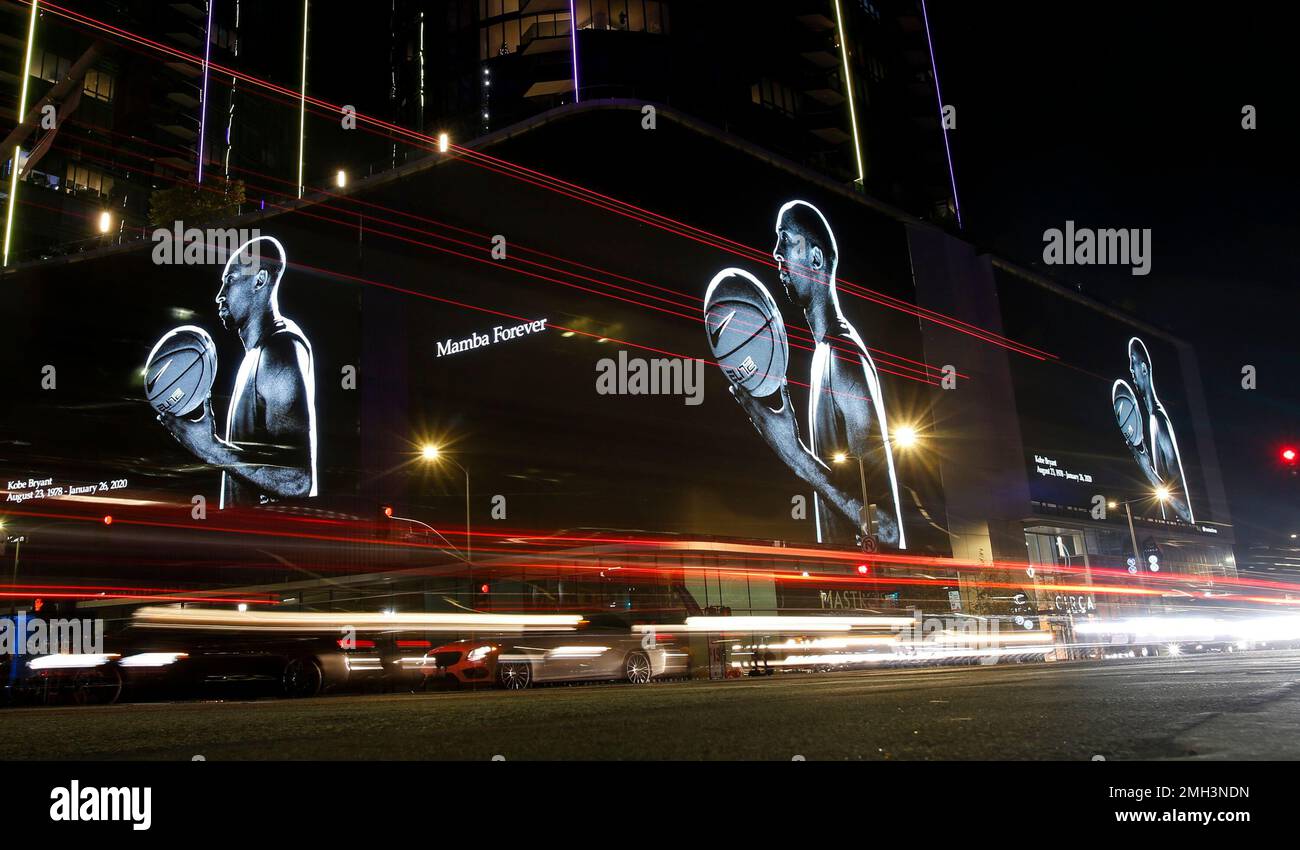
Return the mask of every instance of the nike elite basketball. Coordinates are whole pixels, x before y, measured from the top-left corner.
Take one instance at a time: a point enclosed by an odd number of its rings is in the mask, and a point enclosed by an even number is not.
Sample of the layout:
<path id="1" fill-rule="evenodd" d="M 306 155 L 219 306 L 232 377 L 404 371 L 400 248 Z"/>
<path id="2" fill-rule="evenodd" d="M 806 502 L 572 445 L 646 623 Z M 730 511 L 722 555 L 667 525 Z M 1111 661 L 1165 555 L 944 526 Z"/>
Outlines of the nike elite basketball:
<path id="1" fill-rule="evenodd" d="M 777 392 L 784 381 L 788 362 L 788 344 L 781 315 L 775 302 L 765 287 L 752 275 L 740 269 L 730 268 L 722 271 L 710 283 L 704 299 L 705 326 L 714 361 L 719 364 L 728 380 L 756 397 L 765 397 Z"/>
<path id="2" fill-rule="evenodd" d="M 215 379 L 217 366 L 215 343 L 207 332 L 197 326 L 181 326 L 164 335 L 151 351 L 145 366 L 144 383 L 147 401 L 159 412 L 180 416 L 187 415 L 199 407 L 208 396 Z"/>
<path id="3" fill-rule="evenodd" d="M 1128 444 L 1134 448 L 1140 448 L 1144 442 L 1142 417 L 1136 397 L 1133 391 L 1125 381 L 1117 380 L 1114 384 L 1112 390 L 1113 407 L 1116 420 Z"/>

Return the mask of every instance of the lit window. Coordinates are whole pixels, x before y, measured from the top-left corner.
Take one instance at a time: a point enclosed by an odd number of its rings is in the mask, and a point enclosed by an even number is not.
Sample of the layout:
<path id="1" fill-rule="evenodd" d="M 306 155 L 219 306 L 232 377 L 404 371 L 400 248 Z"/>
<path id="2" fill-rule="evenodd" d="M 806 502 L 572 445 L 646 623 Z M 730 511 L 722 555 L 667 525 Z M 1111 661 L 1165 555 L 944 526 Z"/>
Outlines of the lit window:
<path id="1" fill-rule="evenodd" d="M 29 71 L 31 75 L 53 83 L 57 83 L 70 72 L 71 61 L 47 51 L 42 51 L 38 54 L 33 55 Z"/>
<path id="2" fill-rule="evenodd" d="M 84 81 L 84 93 L 90 97 L 110 103 L 113 99 L 115 86 L 115 79 L 112 75 L 105 72 L 92 69 L 86 73 Z"/>
<path id="3" fill-rule="evenodd" d="M 67 164 L 66 180 L 65 185 L 69 193 L 88 192 L 106 196 L 111 193 L 114 182 L 112 178 L 105 175 L 97 169 L 71 162 Z"/>
<path id="4" fill-rule="evenodd" d="M 765 78 L 758 83 L 751 86 L 751 99 L 755 103 L 789 115 L 799 114 L 798 94 L 789 87 Z"/>
<path id="5" fill-rule="evenodd" d="M 667 33 L 666 20 L 666 7 L 657 0 L 648 0 L 645 4 L 646 32 L 658 34 Z"/>

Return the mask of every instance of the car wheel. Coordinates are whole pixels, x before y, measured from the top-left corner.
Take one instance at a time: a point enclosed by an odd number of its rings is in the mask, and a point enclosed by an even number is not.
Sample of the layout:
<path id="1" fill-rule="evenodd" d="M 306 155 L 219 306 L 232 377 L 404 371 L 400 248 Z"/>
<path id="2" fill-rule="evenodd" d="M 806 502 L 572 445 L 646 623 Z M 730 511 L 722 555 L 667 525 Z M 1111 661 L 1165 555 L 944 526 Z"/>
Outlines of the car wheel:
<path id="1" fill-rule="evenodd" d="M 323 682 L 323 678 L 320 666 L 315 659 L 308 657 L 299 657 L 290 660 L 286 666 L 282 678 L 283 690 L 285 695 L 291 698 L 313 697 L 320 693 Z"/>
<path id="2" fill-rule="evenodd" d="M 646 684 L 650 682 L 652 677 L 652 668 L 648 656 L 640 652 L 632 652 L 626 658 L 624 668 L 624 676 L 627 682 L 634 684 Z"/>
<path id="3" fill-rule="evenodd" d="M 531 684 L 532 680 L 530 665 L 524 662 L 506 662 L 498 665 L 498 681 L 503 688 L 510 690 L 520 690 L 528 688 Z"/>
<path id="4" fill-rule="evenodd" d="M 74 679 L 71 694 L 73 703 L 79 705 L 103 705 L 115 703 L 120 696 L 122 689 L 122 680 L 120 672 L 115 668 L 79 672 Z"/>

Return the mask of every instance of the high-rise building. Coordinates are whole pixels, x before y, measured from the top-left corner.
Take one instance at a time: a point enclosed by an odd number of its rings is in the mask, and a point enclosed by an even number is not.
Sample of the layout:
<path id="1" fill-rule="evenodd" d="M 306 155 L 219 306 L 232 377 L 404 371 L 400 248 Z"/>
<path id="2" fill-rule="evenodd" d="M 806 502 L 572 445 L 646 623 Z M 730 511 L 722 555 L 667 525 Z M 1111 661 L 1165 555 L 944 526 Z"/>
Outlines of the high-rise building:
<path id="1" fill-rule="evenodd" d="M 957 209 L 946 159 L 929 37 L 921 0 L 756 0 L 742 5 L 651 0 L 464 0 L 448 3 L 394 0 L 394 120 L 425 132 L 448 131 L 458 139 L 479 136 L 564 104 L 614 98 L 666 105 L 848 184 L 860 182 L 865 192 L 930 220 L 948 221 Z"/>
<path id="2" fill-rule="evenodd" d="M 0 1 L 0 121 L 14 129 L 7 147 L 21 149 L 22 179 L 11 237 L 11 260 L 76 250 L 146 234 L 154 192 L 207 179 L 217 181 L 194 192 L 218 191 L 224 179 L 244 181 L 247 204 L 261 208 L 298 195 L 299 186 L 330 186 L 338 169 L 362 176 L 427 154 L 427 148 L 371 127 L 345 135 L 329 110 L 296 96 L 301 91 L 429 135 L 445 132 L 461 143 L 568 103 L 620 98 L 673 109 L 932 221 L 949 222 L 957 208 L 945 153 L 928 33 L 921 0 L 761 0 L 739 5 L 657 0 L 397 0 L 362 11 L 293 0 L 195 0 L 161 5 L 137 0 L 89 0 L 39 13 L 27 77 L 17 72 L 25 62 L 30 5 Z M 48 96 L 59 114 L 56 128 L 41 127 L 38 109 Z M 14 155 L 3 158 L 6 203 Z M 28 93 L 22 127 L 17 112 L 25 81 Z M 276 90 L 250 84 L 240 73 L 271 82 Z"/>
<path id="3" fill-rule="evenodd" d="M 15 148 L 20 150 L 19 202 L 14 209 L 10 262 L 142 237 L 150 224 L 150 202 L 157 191 L 188 185 L 197 196 L 222 192 L 225 180 L 247 183 L 245 208 L 299 195 L 298 184 L 319 185 L 333 173 L 339 149 L 365 146 L 320 130 L 318 111 L 298 98 L 305 72 L 304 44 L 309 57 L 326 46 L 308 41 L 324 18 L 324 38 L 331 39 L 343 23 L 336 10 L 291 0 L 251 3 L 246 0 L 199 0 L 162 4 L 140 0 L 86 0 L 54 10 L 40 8 L 29 47 L 30 5 L 0 2 L 0 121 L 6 128 L 3 196 L 7 208 Z M 246 82 L 241 73 L 276 84 L 278 92 Z M 326 54 L 313 72 L 328 77 L 331 63 Z M 46 103 L 54 107 L 55 121 L 42 120 Z M 17 107 L 26 87 L 26 101 L 21 123 Z M 28 75 L 19 74 L 30 46 Z M 382 51 L 367 60 L 382 66 Z M 380 159 L 379 144 L 367 158 Z"/>

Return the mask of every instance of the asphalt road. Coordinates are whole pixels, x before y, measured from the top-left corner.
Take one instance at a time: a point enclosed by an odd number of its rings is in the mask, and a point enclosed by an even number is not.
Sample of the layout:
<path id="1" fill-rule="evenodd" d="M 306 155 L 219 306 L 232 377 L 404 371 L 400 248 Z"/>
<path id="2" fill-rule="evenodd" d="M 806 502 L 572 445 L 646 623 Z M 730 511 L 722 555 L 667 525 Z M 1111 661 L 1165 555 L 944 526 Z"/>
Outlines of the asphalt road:
<path id="1" fill-rule="evenodd" d="M 588 759 L 592 760 L 705 759 L 834 760 L 1021 759 L 1300 759 L 1300 651 L 1141 660 L 779 676 L 768 679 L 540 688 L 524 692 L 485 691 L 324 697 L 307 700 L 268 700 L 0 710 L 0 759 L 294 760 L 299 759 Z"/>

